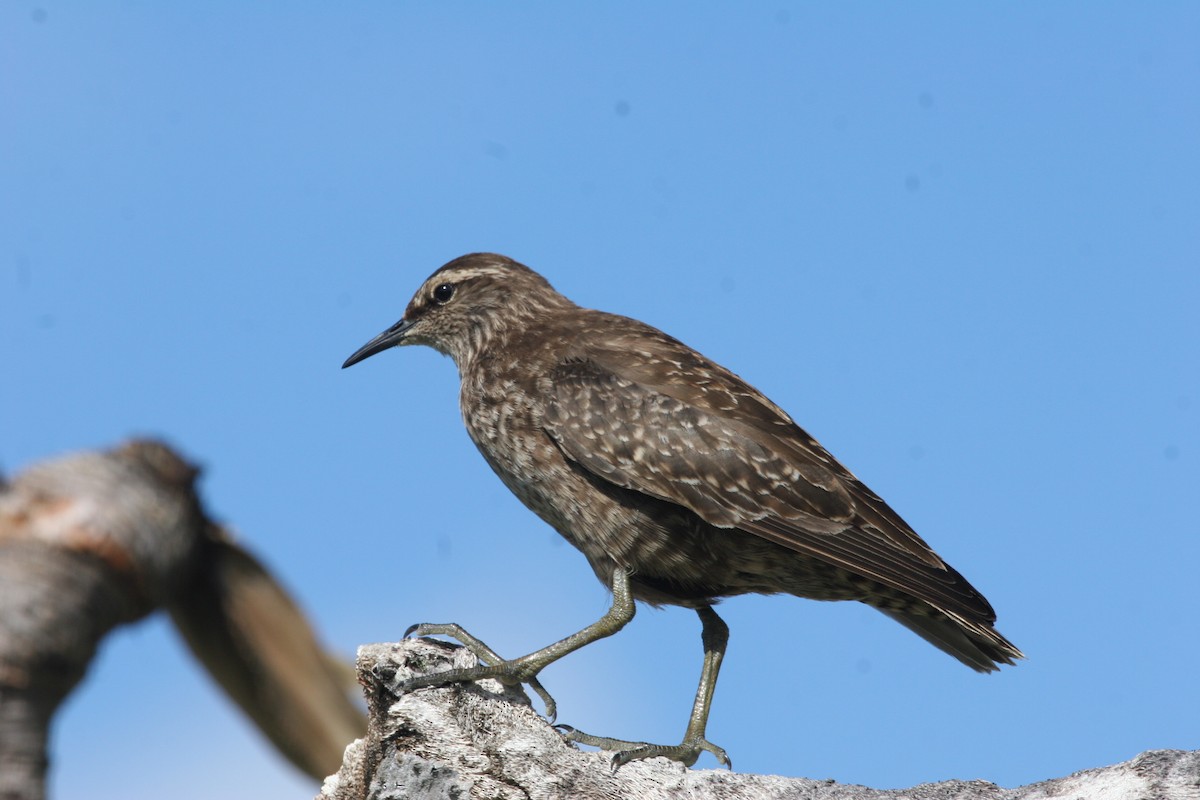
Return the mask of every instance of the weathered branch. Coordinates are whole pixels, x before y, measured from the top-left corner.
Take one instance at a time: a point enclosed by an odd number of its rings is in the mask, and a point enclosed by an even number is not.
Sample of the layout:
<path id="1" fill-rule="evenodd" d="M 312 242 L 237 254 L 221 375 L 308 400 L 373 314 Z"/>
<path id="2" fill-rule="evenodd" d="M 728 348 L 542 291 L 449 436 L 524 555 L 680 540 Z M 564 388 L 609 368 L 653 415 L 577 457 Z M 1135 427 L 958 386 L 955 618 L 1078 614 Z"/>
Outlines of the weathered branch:
<path id="1" fill-rule="evenodd" d="M 0 800 L 38 800 L 44 796 L 47 736 L 54 711 L 84 675 L 100 640 L 115 627 L 141 619 L 161 607 L 169 612 L 198 658 L 281 751 L 302 770 L 319 778 L 338 766 L 345 743 L 362 733 L 366 723 L 346 692 L 345 670 L 321 649 L 301 613 L 265 569 L 206 516 L 194 487 L 197 470 L 160 442 L 138 440 L 109 451 L 81 453 L 37 465 L 0 486 Z"/>
<path id="2" fill-rule="evenodd" d="M 1008 790 L 983 781 L 951 781 L 891 791 L 813 780 L 733 773 L 723 770 L 689 770 L 664 758 L 627 764 L 614 774 L 610 767 L 610 754 L 582 751 L 564 741 L 535 711 L 521 688 L 500 686 L 496 681 L 420 691 L 396 699 L 391 687 L 411 675 L 472 665 L 475 659 L 462 648 L 430 640 L 411 640 L 396 644 L 369 645 L 360 649 L 357 668 L 368 699 L 369 725 L 367 737 L 349 747 L 340 773 L 327 779 L 319 800 L 383 800 L 451 798 L 489 800 L 636 798 L 640 800 L 801 800 L 1031 800 L 1048 797 L 1177 800 L 1200 798 L 1200 752 L 1149 751 L 1126 763 Z"/>

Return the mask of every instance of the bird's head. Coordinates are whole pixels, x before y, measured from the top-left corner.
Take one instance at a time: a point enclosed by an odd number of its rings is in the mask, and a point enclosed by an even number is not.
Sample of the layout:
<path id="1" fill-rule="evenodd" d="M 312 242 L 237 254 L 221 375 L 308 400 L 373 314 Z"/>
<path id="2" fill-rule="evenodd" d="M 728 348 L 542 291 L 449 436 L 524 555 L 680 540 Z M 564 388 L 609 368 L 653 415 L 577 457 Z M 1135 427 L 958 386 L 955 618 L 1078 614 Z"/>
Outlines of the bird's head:
<path id="1" fill-rule="evenodd" d="M 434 272 L 415 293 L 400 320 L 362 346 L 345 361 L 343 368 L 351 366 L 377 353 L 395 346 L 415 344 L 427 345 L 453 358 L 460 368 L 486 349 L 495 338 L 508 332 L 525 328 L 547 314 L 575 306 L 560 294 L 539 274 L 512 259 L 497 254 L 477 253 L 457 258 Z"/>

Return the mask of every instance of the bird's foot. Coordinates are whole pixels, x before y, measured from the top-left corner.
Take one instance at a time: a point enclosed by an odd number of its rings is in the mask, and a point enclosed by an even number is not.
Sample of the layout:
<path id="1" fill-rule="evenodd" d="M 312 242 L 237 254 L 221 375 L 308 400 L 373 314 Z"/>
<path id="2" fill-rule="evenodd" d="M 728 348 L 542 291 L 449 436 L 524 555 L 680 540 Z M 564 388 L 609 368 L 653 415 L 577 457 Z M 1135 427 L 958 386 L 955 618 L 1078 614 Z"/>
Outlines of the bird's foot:
<path id="1" fill-rule="evenodd" d="M 513 659 L 504 659 L 479 639 L 455 623 L 435 624 L 424 623 L 411 626 L 405 633 L 403 637 L 442 635 L 456 640 L 469 650 L 482 663 L 475 667 L 459 668 L 417 676 L 400 682 L 392 688 L 397 695 L 409 693 L 418 689 L 444 686 L 455 683 L 465 683 L 488 679 L 495 679 L 506 685 L 526 684 L 542 701 L 545 708 L 545 716 L 553 723 L 556 717 L 556 702 L 538 680 L 537 675 L 542 666 L 523 658 Z"/>
<path id="2" fill-rule="evenodd" d="M 678 745 L 669 746 L 622 740 L 588 734 L 567 725 L 557 725 L 556 728 L 567 741 L 596 747 L 605 751 L 615 751 L 611 761 L 613 773 L 628 762 L 662 756 L 690 767 L 697 761 L 701 753 L 706 751 L 712 753 L 723 766 L 732 769 L 732 764 L 725 750 L 700 736 L 686 738 Z"/>

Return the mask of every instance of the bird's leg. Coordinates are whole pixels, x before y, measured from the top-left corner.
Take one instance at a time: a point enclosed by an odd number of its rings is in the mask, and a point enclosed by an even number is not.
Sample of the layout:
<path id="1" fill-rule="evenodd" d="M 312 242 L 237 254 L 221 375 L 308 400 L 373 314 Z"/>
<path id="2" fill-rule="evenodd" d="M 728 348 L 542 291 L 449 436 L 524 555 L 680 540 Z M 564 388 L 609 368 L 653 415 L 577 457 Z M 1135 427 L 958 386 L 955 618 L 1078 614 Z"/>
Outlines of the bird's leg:
<path id="1" fill-rule="evenodd" d="M 566 726 L 558 726 L 568 740 L 616 752 L 612 759 L 613 771 L 631 761 L 661 756 L 692 766 L 704 750 L 712 753 L 722 765 L 731 768 L 731 763 L 724 749 L 708 741 L 705 737 L 706 727 L 716 683 L 728 640 L 729 628 L 709 605 L 696 610 L 703 624 L 702 635 L 704 658 L 700 680 L 689 721 L 682 742 L 675 746 L 657 745 L 593 736 Z"/>
<path id="2" fill-rule="evenodd" d="M 491 648 L 456 624 L 422 624 L 411 627 L 405 634 L 429 635 L 433 634 L 450 636 L 460 642 L 485 663 L 475 667 L 460 668 L 414 677 L 400 683 L 395 689 L 396 694 L 404 694 L 421 688 L 493 678 L 507 684 L 525 683 L 538 694 L 546 705 L 547 715 L 552 721 L 556 715 L 556 703 L 536 679 L 541 670 L 555 661 L 595 641 L 612 635 L 623 628 L 634 616 L 635 608 L 628 575 L 623 568 L 618 567 L 613 571 L 612 582 L 613 602 L 610 608 L 600 619 L 581 630 L 549 646 L 515 659 L 502 659 Z"/>

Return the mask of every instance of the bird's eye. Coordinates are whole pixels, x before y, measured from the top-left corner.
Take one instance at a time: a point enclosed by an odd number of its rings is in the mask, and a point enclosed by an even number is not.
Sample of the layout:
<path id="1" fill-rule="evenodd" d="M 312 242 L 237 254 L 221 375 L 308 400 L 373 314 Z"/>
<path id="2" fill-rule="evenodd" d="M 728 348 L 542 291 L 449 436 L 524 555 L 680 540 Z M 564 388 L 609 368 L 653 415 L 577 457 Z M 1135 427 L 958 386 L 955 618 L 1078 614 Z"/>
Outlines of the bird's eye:
<path id="1" fill-rule="evenodd" d="M 436 302 L 440 304 L 445 304 L 452 298 L 455 288 L 454 284 L 448 283 L 444 283 L 437 286 L 433 292 L 433 297 Z"/>

